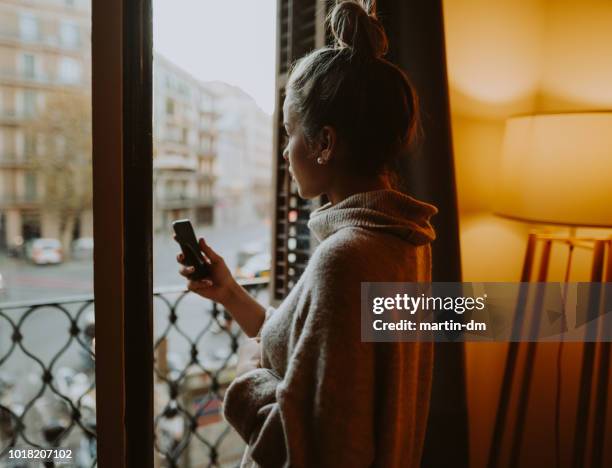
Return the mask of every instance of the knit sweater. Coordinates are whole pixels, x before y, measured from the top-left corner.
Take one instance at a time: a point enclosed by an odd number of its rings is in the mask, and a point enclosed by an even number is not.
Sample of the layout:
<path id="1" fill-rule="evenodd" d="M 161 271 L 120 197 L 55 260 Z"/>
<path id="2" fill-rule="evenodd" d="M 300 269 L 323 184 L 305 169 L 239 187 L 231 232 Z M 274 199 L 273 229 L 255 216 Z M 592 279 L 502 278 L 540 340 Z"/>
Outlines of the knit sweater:
<path id="1" fill-rule="evenodd" d="M 224 416 L 247 443 L 241 466 L 284 467 L 415 467 L 419 465 L 426 427 L 432 376 L 433 343 L 372 343 L 360 341 L 360 282 L 429 281 L 431 277 L 431 257 L 430 242 L 436 237 L 428 219 L 438 211 L 435 207 L 393 190 L 377 190 L 353 195 L 334 205 L 329 203 L 312 212 L 308 225 L 319 243 L 300 278 L 283 302 L 275 309 L 269 308 L 260 331 L 262 350 L 261 367 L 245 373 L 234 380 L 226 390 L 223 407 Z"/>

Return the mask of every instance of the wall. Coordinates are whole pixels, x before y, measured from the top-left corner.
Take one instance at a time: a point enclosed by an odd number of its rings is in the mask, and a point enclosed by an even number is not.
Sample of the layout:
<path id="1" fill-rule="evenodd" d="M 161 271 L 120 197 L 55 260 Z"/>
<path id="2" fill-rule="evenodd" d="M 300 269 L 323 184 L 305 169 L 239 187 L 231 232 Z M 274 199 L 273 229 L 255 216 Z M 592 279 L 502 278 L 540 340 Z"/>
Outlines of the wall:
<path id="1" fill-rule="evenodd" d="M 612 2 L 604 0 L 443 0 L 444 8 L 451 109 L 459 207 L 463 273 L 464 281 L 519 281 L 527 233 L 533 226 L 496 217 L 492 212 L 505 118 L 515 114 L 575 110 L 612 109 Z M 507 346 L 503 344 L 467 344 L 467 363 L 471 449 L 473 466 L 484 466 L 490 441 Z M 524 448 L 526 464 L 553 465 L 555 372 L 558 347 L 555 343 L 538 346 L 535 379 L 531 394 Z M 581 346 L 567 344 L 562 354 L 563 382 L 563 457 L 568 460 L 571 448 L 576 386 L 579 375 Z M 588 278 L 588 252 L 578 252 L 572 274 L 573 281 Z M 562 280 L 564 252 L 557 248 L 553 253 L 552 279 Z M 578 233 L 609 233 L 601 230 L 584 230 Z"/>

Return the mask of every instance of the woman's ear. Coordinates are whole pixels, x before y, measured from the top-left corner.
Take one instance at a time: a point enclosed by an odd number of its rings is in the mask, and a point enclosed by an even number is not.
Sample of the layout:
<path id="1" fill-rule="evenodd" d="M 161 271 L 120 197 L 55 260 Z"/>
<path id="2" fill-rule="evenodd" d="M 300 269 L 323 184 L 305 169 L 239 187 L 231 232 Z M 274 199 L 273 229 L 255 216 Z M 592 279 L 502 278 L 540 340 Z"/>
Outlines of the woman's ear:
<path id="1" fill-rule="evenodd" d="M 335 129 L 331 126 L 324 126 L 320 132 L 319 145 L 320 143 L 320 153 L 325 163 L 335 156 L 337 145 L 337 133 Z"/>

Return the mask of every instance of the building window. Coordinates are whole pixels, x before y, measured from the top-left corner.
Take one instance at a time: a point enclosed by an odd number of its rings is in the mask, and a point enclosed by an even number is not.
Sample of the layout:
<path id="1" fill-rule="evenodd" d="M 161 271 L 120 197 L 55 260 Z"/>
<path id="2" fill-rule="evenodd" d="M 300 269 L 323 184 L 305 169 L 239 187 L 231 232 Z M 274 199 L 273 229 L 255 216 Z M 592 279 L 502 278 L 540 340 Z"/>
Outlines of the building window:
<path id="1" fill-rule="evenodd" d="M 62 22 L 60 25 L 60 38 L 62 45 L 69 47 L 78 47 L 80 44 L 80 30 L 78 24 L 70 22 Z"/>
<path id="2" fill-rule="evenodd" d="M 81 67 L 80 63 L 76 59 L 65 57 L 60 60 L 59 67 L 59 80 L 65 83 L 70 83 L 74 84 L 79 82 L 81 78 Z"/>
<path id="3" fill-rule="evenodd" d="M 37 156 L 37 139 L 34 135 L 30 133 L 26 133 L 24 137 L 24 155 L 26 160 L 30 160 Z"/>
<path id="4" fill-rule="evenodd" d="M 209 137 L 202 137 L 201 142 L 201 151 L 205 153 L 206 154 L 210 154 L 212 151 L 212 145 L 211 138 Z"/>
<path id="5" fill-rule="evenodd" d="M 23 115 L 28 118 L 33 117 L 36 113 L 37 94 L 36 91 L 30 90 L 25 90 L 23 93 Z"/>
<path id="6" fill-rule="evenodd" d="M 37 196 L 37 174 L 31 171 L 25 172 L 25 196 L 28 201 L 32 201 L 36 200 Z"/>
<path id="7" fill-rule="evenodd" d="M 37 18 L 32 15 L 24 14 L 19 17 L 20 35 L 22 40 L 30 41 L 34 41 L 39 39 L 39 23 Z"/>
<path id="8" fill-rule="evenodd" d="M 166 113 L 169 115 L 174 115 L 175 109 L 175 104 L 173 99 L 169 98 L 167 98 L 166 101 Z"/>
<path id="9" fill-rule="evenodd" d="M 24 54 L 22 57 L 22 66 L 23 74 L 25 78 L 35 78 L 36 73 L 35 66 L 35 56 L 31 54 Z"/>

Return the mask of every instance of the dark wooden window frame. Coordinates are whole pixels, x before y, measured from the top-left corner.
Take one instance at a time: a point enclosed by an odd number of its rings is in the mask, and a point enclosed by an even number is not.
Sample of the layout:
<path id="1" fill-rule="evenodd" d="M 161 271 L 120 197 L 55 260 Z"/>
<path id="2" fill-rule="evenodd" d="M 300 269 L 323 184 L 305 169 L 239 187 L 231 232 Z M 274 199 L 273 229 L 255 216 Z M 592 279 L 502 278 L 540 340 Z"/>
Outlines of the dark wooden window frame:
<path id="1" fill-rule="evenodd" d="M 96 356 L 98 467 L 153 467 L 153 353 L 152 268 L 152 29 L 151 0 L 92 0 L 92 95 L 93 115 L 94 263 L 94 284 L 96 323 Z"/>

